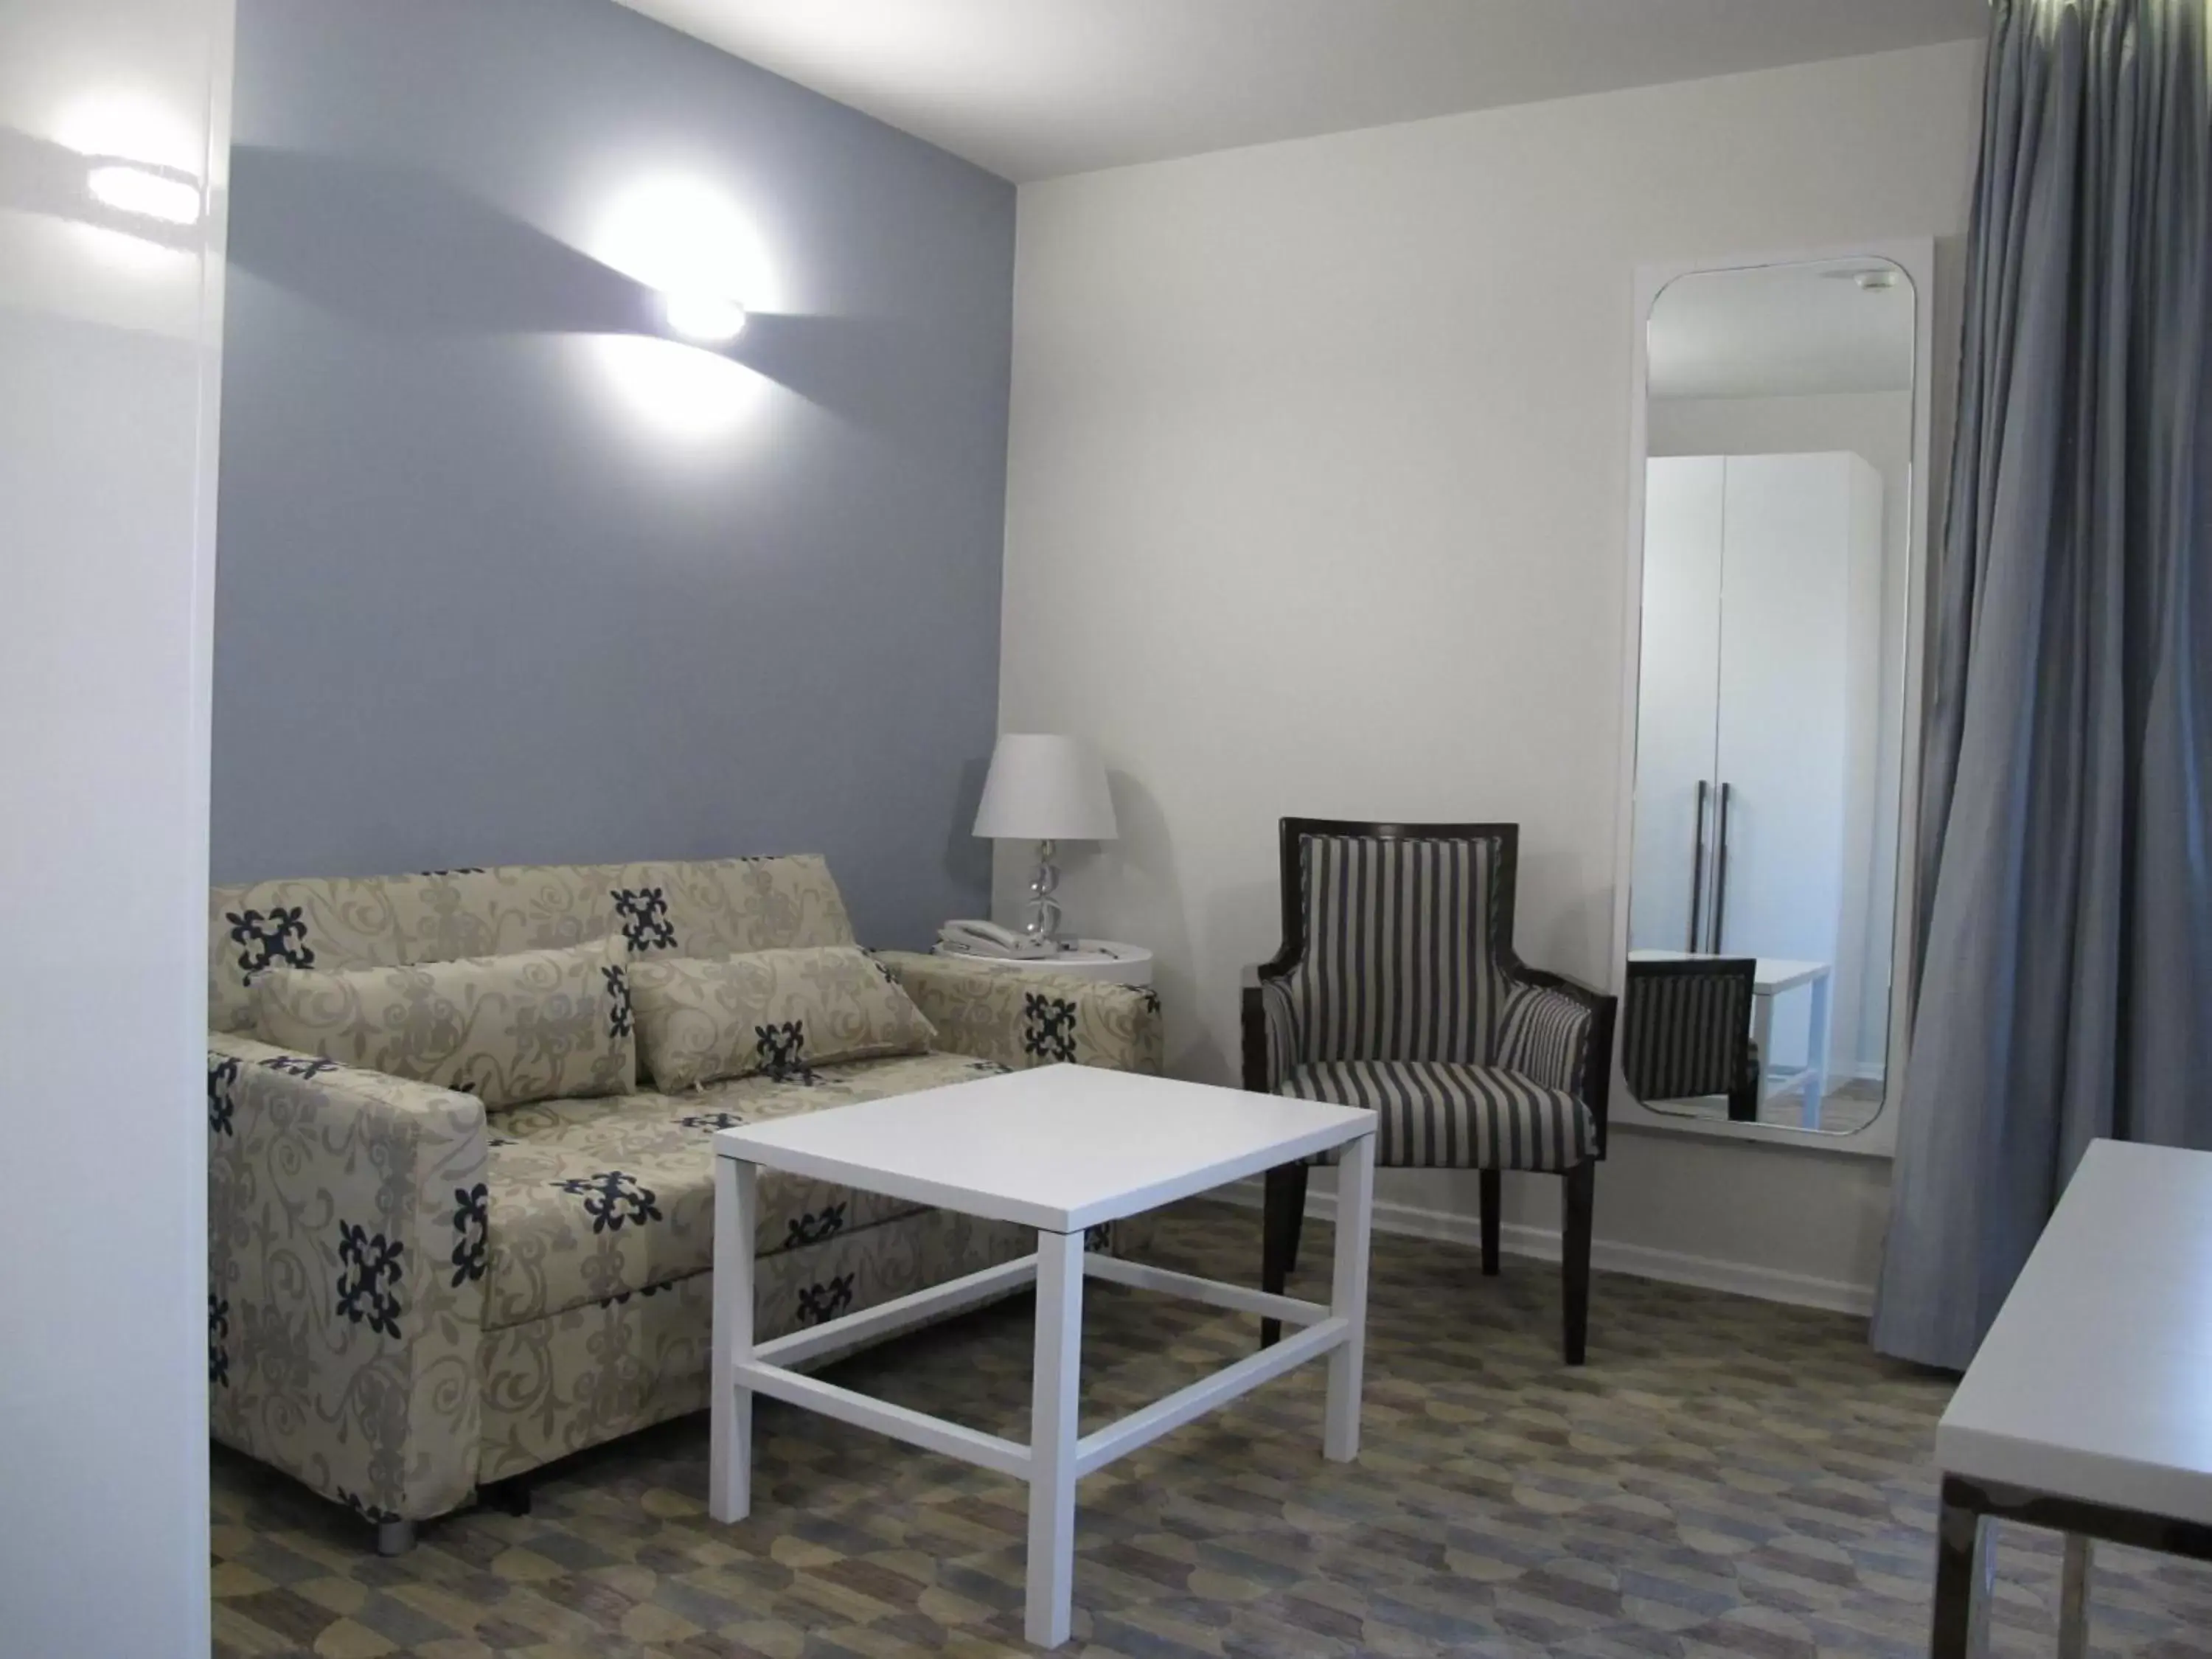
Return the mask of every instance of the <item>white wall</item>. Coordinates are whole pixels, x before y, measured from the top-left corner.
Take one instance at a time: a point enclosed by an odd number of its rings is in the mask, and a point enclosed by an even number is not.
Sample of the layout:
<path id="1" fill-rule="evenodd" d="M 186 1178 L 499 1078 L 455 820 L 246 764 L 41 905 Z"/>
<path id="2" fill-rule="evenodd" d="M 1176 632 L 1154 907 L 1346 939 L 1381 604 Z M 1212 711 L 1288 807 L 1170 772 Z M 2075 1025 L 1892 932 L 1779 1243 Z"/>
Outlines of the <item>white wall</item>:
<path id="1" fill-rule="evenodd" d="M 1275 945 L 1273 830 L 1279 814 L 1520 821 L 1525 836 L 1518 945 L 1534 963 L 1609 979 L 1620 707 L 1633 267 L 1642 261 L 1807 249 L 1964 230 L 1972 177 L 1980 51 L 1966 44 L 1440 119 L 1027 185 L 1020 193 L 1001 714 L 1006 727 L 1088 732 L 1117 770 L 1123 839 L 1071 865 L 1065 892 L 1072 925 L 1157 948 L 1175 1072 L 1222 1082 L 1235 1075 L 1237 969 Z M 1749 1271 L 1814 1300 L 1858 1301 L 1875 1276 L 1887 1166 L 1827 1153 L 1620 1133 L 1598 1191 L 1601 1259 L 1688 1273 Z M 1474 1212 L 1471 1180 L 1401 1174 L 1382 1187 L 1389 1201 L 1449 1216 Z M 1512 1220 L 1555 1228 L 1558 1182 L 1509 1182 Z M 999 895 L 1011 914 L 1024 850 L 1001 849 Z"/>
<path id="2" fill-rule="evenodd" d="M 1739 455 L 1847 451 L 1863 457 L 1881 476 L 1883 531 L 1879 625 L 1880 671 L 1875 707 L 1859 714 L 1870 723 L 1876 739 L 1870 772 L 1872 799 L 1854 805 L 1855 841 L 1865 852 L 1846 872 L 1844 908 L 1864 929 L 1853 973 L 1839 971 L 1834 1012 L 1834 1064 L 1871 1079 L 1881 1077 L 1886 1061 L 1896 884 L 1905 662 L 1912 440 L 1912 394 L 1900 392 L 1806 396 L 1657 399 L 1650 406 L 1647 442 L 1652 456 Z"/>
<path id="3" fill-rule="evenodd" d="M 220 205 L 197 227 L 152 242 L 95 226 L 84 151 L 128 156 L 204 179 L 228 151 L 230 0 L 74 0 L 0 10 L 0 1136 L 9 1169 L 0 1242 L 0 1651 L 27 1656 L 205 1656 L 209 1642 L 204 945 L 214 456 L 222 246 Z"/>

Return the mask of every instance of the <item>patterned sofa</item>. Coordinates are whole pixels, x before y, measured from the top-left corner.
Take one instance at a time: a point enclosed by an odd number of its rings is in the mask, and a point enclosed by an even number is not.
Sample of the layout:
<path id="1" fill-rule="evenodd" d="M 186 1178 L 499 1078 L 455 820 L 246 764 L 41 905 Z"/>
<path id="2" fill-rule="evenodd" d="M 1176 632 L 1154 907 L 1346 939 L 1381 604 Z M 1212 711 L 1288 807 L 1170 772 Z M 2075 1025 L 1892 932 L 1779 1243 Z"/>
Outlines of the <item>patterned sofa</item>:
<path id="1" fill-rule="evenodd" d="M 404 1548 L 417 1522 L 463 1506 L 477 1488 L 708 1404 L 712 1210 L 710 1133 L 721 1126 L 946 1084 L 981 1073 L 1066 1060 L 1157 1073 L 1162 1055 L 1158 1001 L 1150 992 L 885 951 L 877 957 L 937 1028 L 935 1051 L 822 1067 L 804 1081 L 746 1076 L 672 1097 L 644 1092 L 487 1109 L 475 1097 L 283 1050 L 257 1039 L 252 980 L 272 964 L 343 969 L 495 956 L 624 935 L 631 958 L 852 944 L 846 908 L 823 860 L 803 856 L 676 863 L 455 870 L 385 878 L 280 880 L 214 891 L 210 931 L 209 1359 L 213 1437 L 292 1475 L 378 1524 L 380 1547 Z M 757 1323 L 763 1338 L 897 1297 L 1033 1249 L 1022 1230 L 795 1178 L 763 1177 Z"/>

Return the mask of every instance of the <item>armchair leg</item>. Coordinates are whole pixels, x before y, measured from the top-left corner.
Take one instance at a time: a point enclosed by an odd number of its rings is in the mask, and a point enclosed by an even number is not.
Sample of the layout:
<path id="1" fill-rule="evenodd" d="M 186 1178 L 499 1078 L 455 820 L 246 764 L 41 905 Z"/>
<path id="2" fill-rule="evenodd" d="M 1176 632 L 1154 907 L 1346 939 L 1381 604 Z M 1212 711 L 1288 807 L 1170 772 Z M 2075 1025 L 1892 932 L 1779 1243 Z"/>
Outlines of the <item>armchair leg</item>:
<path id="1" fill-rule="evenodd" d="M 1500 1270 L 1500 1239 L 1502 1216 L 1502 1172 L 1493 1168 L 1480 1170 L 1481 1270 L 1485 1276 L 1497 1276 Z"/>
<path id="2" fill-rule="evenodd" d="M 1588 1160 L 1565 1173 L 1563 1236 L 1563 1279 L 1565 1316 L 1565 1359 L 1569 1366 L 1584 1364 L 1588 1317 L 1595 1163 Z"/>
<path id="3" fill-rule="evenodd" d="M 1300 1163 L 1272 1169 L 1266 1175 L 1263 1218 L 1262 1288 L 1271 1294 L 1282 1294 L 1290 1273 L 1294 1269 L 1304 1208 L 1309 1165 Z M 1270 1346 L 1280 1340 L 1280 1321 L 1262 1319 L 1261 1346 Z"/>
<path id="4" fill-rule="evenodd" d="M 1284 1265 L 1286 1275 L 1297 1272 L 1308 1190 L 1310 1164 L 1301 1162 L 1285 1168 L 1281 1172 L 1286 1178 L 1285 1184 L 1289 1191 L 1284 1223 L 1287 1235 Z"/>
<path id="5" fill-rule="evenodd" d="M 412 1550 L 416 1541 L 417 1530 L 416 1522 L 409 1520 L 391 1520 L 376 1523 L 375 1538 L 378 1556 L 388 1558 L 403 1555 Z"/>

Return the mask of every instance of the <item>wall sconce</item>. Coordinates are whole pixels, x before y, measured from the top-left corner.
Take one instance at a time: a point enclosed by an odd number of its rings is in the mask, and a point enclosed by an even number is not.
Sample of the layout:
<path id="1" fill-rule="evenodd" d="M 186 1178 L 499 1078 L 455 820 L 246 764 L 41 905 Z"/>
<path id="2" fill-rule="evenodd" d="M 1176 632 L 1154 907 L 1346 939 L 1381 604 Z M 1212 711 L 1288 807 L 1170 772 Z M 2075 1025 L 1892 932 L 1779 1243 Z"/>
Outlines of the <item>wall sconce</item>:
<path id="1" fill-rule="evenodd" d="M 137 162 L 96 158 L 91 165 L 87 178 L 87 189 L 94 200 L 119 212 L 179 226 L 197 224 L 203 210 L 198 182 L 183 174 Z"/>
<path id="2" fill-rule="evenodd" d="M 747 325 L 747 313 L 740 302 L 710 292 L 671 292 L 663 296 L 662 309 L 666 324 L 674 332 L 698 344 L 722 345 L 737 337 Z"/>
<path id="3" fill-rule="evenodd" d="M 637 284 L 636 310 L 623 331 L 591 336 L 582 344 L 632 417 L 656 437 L 707 442 L 727 437 L 766 407 L 775 385 L 726 348 L 747 328 L 750 312 L 775 316 L 789 310 L 791 295 L 750 216 L 722 187 L 708 179 L 680 174 L 652 174 L 631 179 L 599 209 L 580 246 L 584 251 Z"/>

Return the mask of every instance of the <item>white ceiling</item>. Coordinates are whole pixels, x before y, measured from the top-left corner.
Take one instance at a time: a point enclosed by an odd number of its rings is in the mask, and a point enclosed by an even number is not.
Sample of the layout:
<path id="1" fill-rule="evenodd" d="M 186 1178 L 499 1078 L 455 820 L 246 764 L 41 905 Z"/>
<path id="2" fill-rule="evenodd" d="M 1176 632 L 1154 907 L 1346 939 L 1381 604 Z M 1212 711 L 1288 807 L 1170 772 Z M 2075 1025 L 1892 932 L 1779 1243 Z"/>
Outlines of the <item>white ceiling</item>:
<path id="1" fill-rule="evenodd" d="M 1678 279 L 1662 291 L 1651 311 L 1648 337 L 1650 396 L 1655 398 L 1756 397 L 1901 391 L 1912 386 L 1916 297 L 1908 276 L 1883 259 L 1861 258 L 1697 273 Z M 1857 277 L 1869 272 L 1892 273 L 1892 287 L 1863 288 Z"/>
<path id="2" fill-rule="evenodd" d="M 622 0 L 624 3 L 1018 181 L 1477 109 L 1738 72 L 1978 36 L 1986 29 L 1987 0 Z"/>

